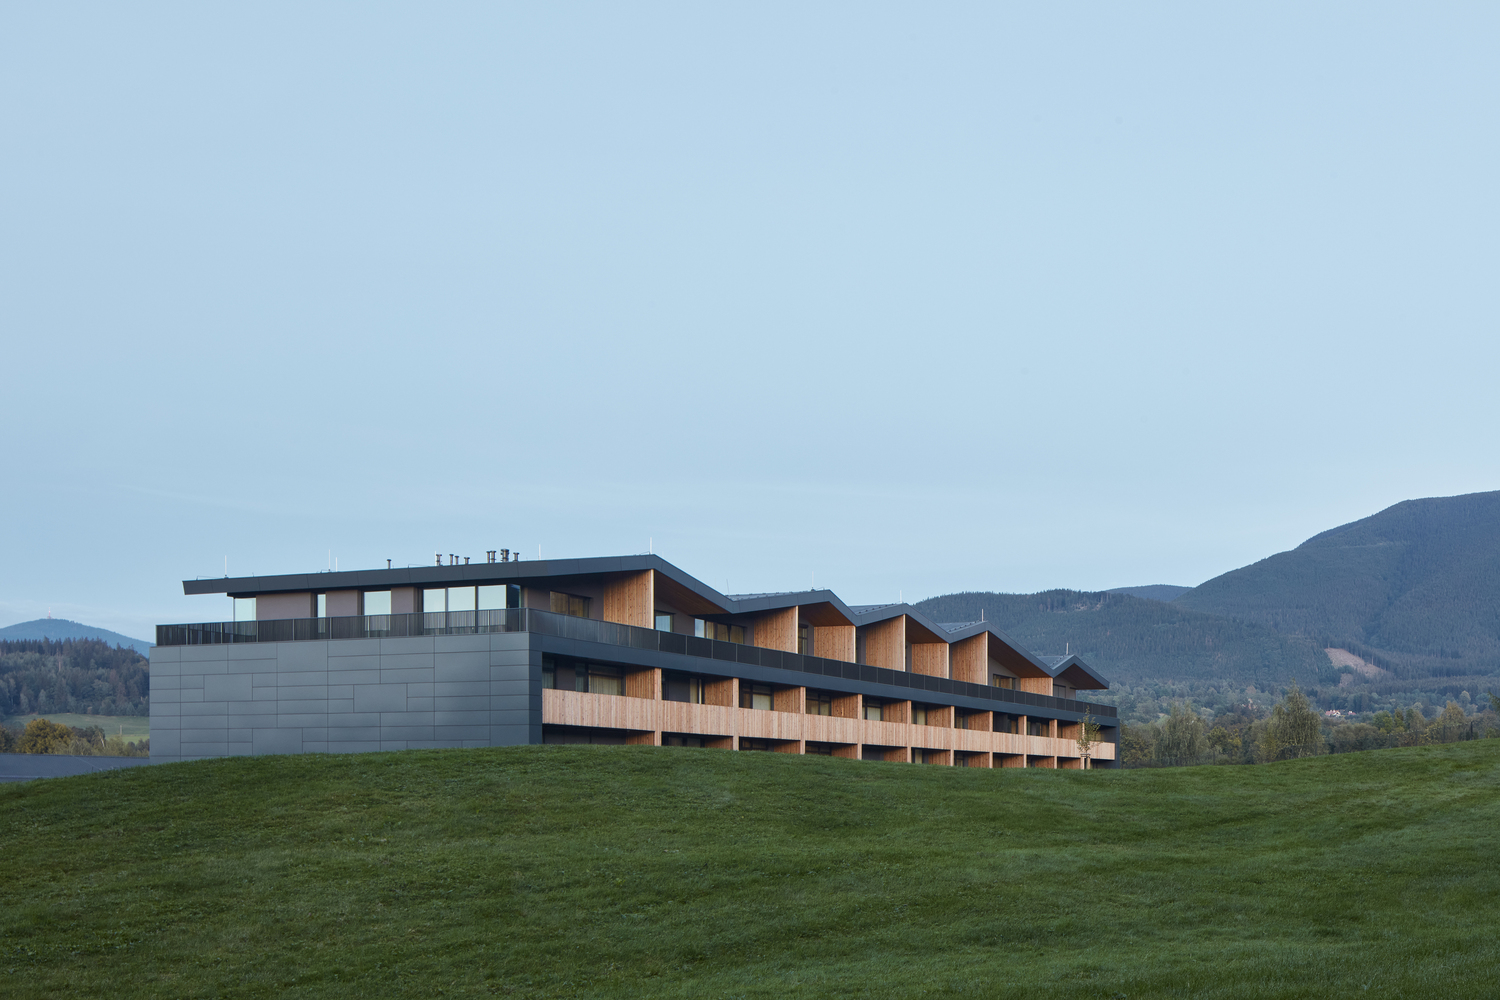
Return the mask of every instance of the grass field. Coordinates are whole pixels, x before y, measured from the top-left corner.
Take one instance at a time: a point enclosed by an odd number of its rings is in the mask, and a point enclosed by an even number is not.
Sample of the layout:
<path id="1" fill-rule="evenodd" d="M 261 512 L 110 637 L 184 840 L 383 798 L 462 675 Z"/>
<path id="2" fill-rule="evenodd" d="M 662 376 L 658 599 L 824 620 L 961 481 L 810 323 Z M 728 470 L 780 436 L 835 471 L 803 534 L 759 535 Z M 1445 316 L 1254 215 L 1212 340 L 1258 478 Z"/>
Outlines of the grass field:
<path id="1" fill-rule="evenodd" d="M 149 737 L 149 716 L 112 716 L 65 713 L 45 713 L 41 715 L 27 715 L 6 717 L 2 720 L 5 725 L 18 730 L 23 729 L 28 722 L 40 716 L 54 722 L 73 727 L 100 726 L 107 737 L 120 734 L 122 727 L 125 740 L 131 742 Z"/>
<path id="2" fill-rule="evenodd" d="M 222 759 L 0 786 L 0 993 L 16 996 L 195 997 L 489 996 L 718 998 L 843 997 L 1493 997 L 1500 960 L 1500 740 L 1314 758 L 1266 766 L 1091 772 L 954 769 L 757 753 L 586 746 Z"/>

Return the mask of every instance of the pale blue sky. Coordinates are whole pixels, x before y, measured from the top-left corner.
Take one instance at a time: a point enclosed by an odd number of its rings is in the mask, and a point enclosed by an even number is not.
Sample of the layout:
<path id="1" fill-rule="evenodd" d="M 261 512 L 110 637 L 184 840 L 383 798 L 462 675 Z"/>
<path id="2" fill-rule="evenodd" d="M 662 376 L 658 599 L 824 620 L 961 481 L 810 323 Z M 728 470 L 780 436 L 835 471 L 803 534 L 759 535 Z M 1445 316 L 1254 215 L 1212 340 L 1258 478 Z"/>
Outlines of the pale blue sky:
<path id="1" fill-rule="evenodd" d="M 52 613 L 150 638 L 152 623 L 227 618 L 224 599 L 182 597 L 184 576 L 312 570 L 412 563 L 504 546 L 554 557 L 656 551 L 717 587 L 754 592 L 826 584 L 856 603 L 960 591 L 1195 583 L 1403 499 L 1497 488 L 1497 20 L 1494 5 L 1150 4 L 296 5 L 11 4 L 0 9 L 0 307 L 6 369 L 0 408 L 7 440 L 0 625 Z"/>

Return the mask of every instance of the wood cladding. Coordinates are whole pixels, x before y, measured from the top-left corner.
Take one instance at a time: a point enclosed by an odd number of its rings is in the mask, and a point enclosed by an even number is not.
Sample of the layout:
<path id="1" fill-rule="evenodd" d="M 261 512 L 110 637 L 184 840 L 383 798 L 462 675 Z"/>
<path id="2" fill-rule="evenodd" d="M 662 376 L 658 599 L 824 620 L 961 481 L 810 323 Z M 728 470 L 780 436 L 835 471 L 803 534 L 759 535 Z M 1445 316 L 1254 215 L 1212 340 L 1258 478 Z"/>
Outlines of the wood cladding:
<path id="1" fill-rule="evenodd" d="M 767 648 L 794 653 L 798 652 L 798 610 L 796 606 L 764 613 L 756 617 L 753 629 L 754 645 L 763 648 Z"/>
<path id="2" fill-rule="evenodd" d="M 861 746 L 1000 754 L 1051 762 L 1028 765 L 1056 767 L 1058 759 L 1077 759 L 1077 745 L 1068 740 L 929 725 L 919 726 L 903 721 L 872 721 L 846 716 L 816 716 L 797 711 L 742 709 L 730 704 L 694 704 L 633 697 L 548 689 L 543 692 L 543 724 L 621 730 L 637 734 L 655 734 L 652 745 L 659 744 L 662 732 L 700 735 L 715 742 L 735 738 L 797 742 L 804 750 L 806 741 L 847 746 Z M 1101 743 L 1095 747 L 1095 760 L 1114 760 L 1115 744 Z M 857 695 L 835 701 L 836 712 L 841 702 L 857 700 Z M 1008 763 L 1003 759 L 998 766 L 1029 766 Z M 910 703 L 893 703 L 906 709 Z"/>
<path id="3" fill-rule="evenodd" d="M 906 671 L 905 654 L 905 615 L 900 615 L 891 619 L 864 626 L 865 664 L 887 669 Z"/>
<path id="4" fill-rule="evenodd" d="M 1051 677 L 1030 677 L 1022 676 L 1017 679 L 1017 689 L 1030 693 L 1051 696 L 1052 694 L 1053 681 Z"/>
<path id="5" fill-rule="evenodd" d="M 991 682 L 988 669 L 989 653 L 988 646 L 989 632 L 981 633 L 953 644 L 950 651 L 951 675 L 954 680 L 988 686 Z"/>
<path id="6" fill-rule="evenodd" d="M 949 645 L 945 643 L 913 643 L 912 648 L 912 672 L 945 678 L 949 676 Z"/>
<path id="7" fill-rule="evenodd" d="M 603 587 L 602 618 L 606 621 L 646 628 L 654 628 L 655 592 L 655 570 L 646 570 L 638 573 L 617 575 L 606 580 Z"/>
<path id="8" fill-rule="evenodd" d="M 853 663 L 856 658 L 856 627 L 852 625 L 814 625 L 814 652 L 817 656 Z"/>

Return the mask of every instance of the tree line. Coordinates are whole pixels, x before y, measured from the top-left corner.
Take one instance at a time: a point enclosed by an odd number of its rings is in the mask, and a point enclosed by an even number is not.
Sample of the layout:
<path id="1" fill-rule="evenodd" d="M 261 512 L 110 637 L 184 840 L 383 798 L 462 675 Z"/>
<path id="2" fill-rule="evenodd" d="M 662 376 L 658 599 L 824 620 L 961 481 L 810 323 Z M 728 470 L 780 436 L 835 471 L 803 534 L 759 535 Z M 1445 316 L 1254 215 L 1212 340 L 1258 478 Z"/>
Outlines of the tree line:
<path id="1" fill-rule="evenodd" d="M 137 742 L 125 740 L 122 735 L 106 735 L 100 726 L 72 727 L 43 718 L 38 718 L 29 721 L 22 730 L 0 724 L 0 753 L 43 754 L 62 754 L 92 756 L 149 756 L 149 738 Z"/>
<path id="2" fill-rule="evenodd" d="M 1209 718 L 1188 704 L 1176 701 L 1163 719 L 1144 725 L 1122 725 L 1119 752 L 1122 765 L 1128 767 L 1271 762 L 1301 756 L 1500 737 L 1500 695 L 1490 693 L 1488 706 L 1472 714 L 1452 699 L 1429 720 L 1418 705 L 1375 713 L 1370 722 L 1349 722 L 1320 715 L 1296 684 L 1269 711 L 1257 710 L 1251 705 L 1238 706 Z"/>
<path id="3" fill-rule="evenodd" d="M 112 646 L 98 639 L 0 641 L 0 716 L 71 713 L 107 715 L 149 715 L 149 661 L 133 649 Z"/>

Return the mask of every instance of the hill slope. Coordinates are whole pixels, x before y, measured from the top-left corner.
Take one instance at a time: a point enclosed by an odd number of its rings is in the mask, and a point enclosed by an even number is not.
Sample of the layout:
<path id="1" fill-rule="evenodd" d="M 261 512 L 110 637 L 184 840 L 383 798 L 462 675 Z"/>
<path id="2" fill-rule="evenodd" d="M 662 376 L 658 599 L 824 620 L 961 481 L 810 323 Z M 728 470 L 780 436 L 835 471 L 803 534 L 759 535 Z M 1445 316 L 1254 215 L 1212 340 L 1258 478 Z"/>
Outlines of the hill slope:
<path id="1" fill-rule="evenodd" d="M 1500 491 L 1462 496 L 1405 501 L 1364 519 L 1316 535 L 1296 548 L 1215 578 L 1176 598 L 1173 604 L 1196 611 L 1228 616 L 1350 649 L 1403 677 L 1479 677 L 1500 672 Z"/>
<path id="2" fill-rule="evenodd" d="M 1177 585 L 1158 584 L 1140 586 L 1116 588 L 1110 589 L 1107 593 L 1122 594 L 1159 601 L 1168 602 L 1194 588 Z"/>
<path id="3" fill-rule="evenodd" d="M 1202 995 L 1236 997 L 1361 995 L 1369 982 L 1384 996 L 1488 997 L 1499 952 L 1490 902 L 1500 891 L 1500 744 L 1482 741 L 1245 767 L 1091 772 L 955 769 L 765 754 L 643 748 L 555 747 L 223 759 L 0 787 L 0 841 L 6 845 L 7 877 L 0 885 L 0 931 L 7 977 L 35 996 L 435 996 L 743 998 L 966 996 L 1046 998 Z"/>
<path id="4" fill-rule="evenodd" d="M 116 632 L 63 619 L 44 618 L 15 624 L 0 629 L 0 641 L 33 640 L 96 639 L 109 644 L 132 649 L 146 657 L 154 643 L 129 637 Z"/>
<path id="5" fill-rule="evenodd" d="M 1317 644 L 1305 638 L 1284 635 L 1268 627 L 1186 609 L 1170 603 L 1118 593 L 1059 590 L 1027 595 L 971 592 L 934 597 L 914 605 L 941 622 L 972 621 L 984 616 L 1033 652 L 1056 655 L 1068 651 L 1082 655 L 1116 686 L 1160 682 L 1223 682 L 1243 688 L 1253 685 L 1263 690 L 1277 689 L 1295 679 L 1305 688 L 1324 680 L 1337 680 L 1328 658 Z"/>

